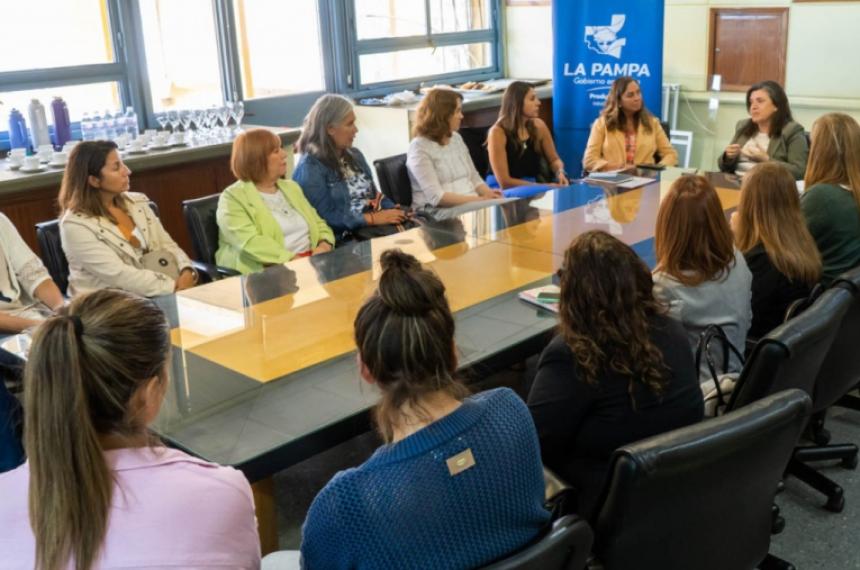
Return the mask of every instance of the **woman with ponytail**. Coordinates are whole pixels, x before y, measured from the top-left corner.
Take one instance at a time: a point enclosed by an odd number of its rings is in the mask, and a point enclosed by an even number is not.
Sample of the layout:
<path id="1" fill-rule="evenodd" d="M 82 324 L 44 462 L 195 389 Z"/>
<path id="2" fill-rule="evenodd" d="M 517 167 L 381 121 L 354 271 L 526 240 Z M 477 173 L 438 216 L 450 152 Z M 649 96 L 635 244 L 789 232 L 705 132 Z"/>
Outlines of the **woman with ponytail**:
<path id="1" fill-rule="evenodd" d="M 454 340 L 454 322 L 441 281 L 410 255 L 394 250 L 381 255 L 382 273 L 377 292 L 364 303 L 355 320 L 355 338 L 358 349 L 358 366 L 363 379 L 378 388 L 382 395 L 375 412 L 375 421 L 385 443 L 363 465 L 337 474 L 315 498 L 304 525 L 301 551 L 305 569 L 348 568 L 360 569 L 431 568 L 438 569 L 480 567 L 521 548 L 535 538 L 550 516 L 543 506 L 544 486 L 536 432 L 525 404 L 507 387 L 468 397 L 466 388 L 456 379 L 457 355 Z"/>
<path id="2" fill-rule="evenodd" d="M 25 376 L 25 450 L 29 460 L 16 470 L 0 475 L 0 549 L 3 567 L 54 570 L 128 567 L 253 568 L 259 567 L 259 545 L 249 484 L 242 474 L 161 446 L 146 429 L 158 414 L 167 386 L 167 366 L 170 347 L 169 329 L 162 311 L 148 300 L 121 290 L 107 289 L 80 296 L 58 315 L 45 321 L 34 335 Z"/>

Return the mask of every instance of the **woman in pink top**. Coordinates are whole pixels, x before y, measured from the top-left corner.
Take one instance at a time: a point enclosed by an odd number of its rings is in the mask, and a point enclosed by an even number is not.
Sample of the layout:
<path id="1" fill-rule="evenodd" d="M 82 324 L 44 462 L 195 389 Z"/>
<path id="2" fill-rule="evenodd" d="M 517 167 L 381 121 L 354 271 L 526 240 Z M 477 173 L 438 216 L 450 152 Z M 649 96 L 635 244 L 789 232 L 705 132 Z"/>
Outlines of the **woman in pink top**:
<path id="1" fill-rule="evenodd" d="M 145 567 L 206 568 L 259 568 L 260 552 L 250 485 L 240 472 L 199 460 L 179 451 L 164 448 L 154 441 L 147 428 L 157 415 L 168 384 L 166 369 L 170 347 L 169 329 L 162 312 L 148 300 L 120 290 L 106 289 L 76 298 L 60 315 L 46 320 L 35 333 L 25 376 L 25 447 L 29 462 L 0 476 L 0 567 L 44 570 Z"/>

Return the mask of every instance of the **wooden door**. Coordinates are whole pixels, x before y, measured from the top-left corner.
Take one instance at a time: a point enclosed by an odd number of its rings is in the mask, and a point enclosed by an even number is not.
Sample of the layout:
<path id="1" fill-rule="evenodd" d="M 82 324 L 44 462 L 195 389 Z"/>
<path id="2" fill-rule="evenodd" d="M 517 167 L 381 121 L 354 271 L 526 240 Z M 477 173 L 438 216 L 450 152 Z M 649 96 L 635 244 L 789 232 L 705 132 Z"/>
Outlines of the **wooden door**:
<path id="1" fill-rule="evenodd" d="M 712 8 L 710 22 L 709 87 L 715 74 L 722 76 L 721 91 L 746 91 L 750 85 L 763 80 L 772 80 L 784 85 L 785 77 L 788 23 L 788 8 Z"/>

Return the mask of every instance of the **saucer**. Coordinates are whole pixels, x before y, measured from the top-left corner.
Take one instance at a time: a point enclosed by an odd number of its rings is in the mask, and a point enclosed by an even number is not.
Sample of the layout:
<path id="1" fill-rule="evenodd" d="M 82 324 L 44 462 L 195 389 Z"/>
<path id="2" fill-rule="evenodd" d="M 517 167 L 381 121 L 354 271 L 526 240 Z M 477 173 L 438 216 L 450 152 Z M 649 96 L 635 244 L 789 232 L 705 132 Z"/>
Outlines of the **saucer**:
<path id="1" fill-rule="evenodd" d="M 14 171 L 16 171 L 20 169 L 21 168 L 21 164 L 11 164 L 11 162 L 8 166 L 8 169 Z"/>
<path id="2" fill-rule="evenodd" d="M 22 173 L 37 173 L 46 171 L 45 167 L 41 166 L 40 166 L 36 168 L 24 168 L 23 166 L 18 170 Z"/>
<path id="3" fill-rule="evenodd" d="M 56 168 L 63 168 L 66 166 L 66 162 L 55 162 L 53 161 L 48 163 L 48 167 L 49 166 Z"/>

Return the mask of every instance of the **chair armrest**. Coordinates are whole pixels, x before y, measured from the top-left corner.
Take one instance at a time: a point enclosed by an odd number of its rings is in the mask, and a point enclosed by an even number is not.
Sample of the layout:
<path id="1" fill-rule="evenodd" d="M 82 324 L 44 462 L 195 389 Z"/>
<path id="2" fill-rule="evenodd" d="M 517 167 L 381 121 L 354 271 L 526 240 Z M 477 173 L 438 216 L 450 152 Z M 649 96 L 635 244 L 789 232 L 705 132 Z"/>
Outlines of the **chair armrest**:
<path id="1" fill-rule="evenodd" d="M 217 269 L 213 264 L 192 260 L 192 266 L 198 273 L 200 277 L 199 282 L 202 283 L 208 283 L 220 279 Z"/>

